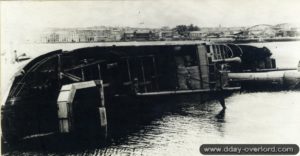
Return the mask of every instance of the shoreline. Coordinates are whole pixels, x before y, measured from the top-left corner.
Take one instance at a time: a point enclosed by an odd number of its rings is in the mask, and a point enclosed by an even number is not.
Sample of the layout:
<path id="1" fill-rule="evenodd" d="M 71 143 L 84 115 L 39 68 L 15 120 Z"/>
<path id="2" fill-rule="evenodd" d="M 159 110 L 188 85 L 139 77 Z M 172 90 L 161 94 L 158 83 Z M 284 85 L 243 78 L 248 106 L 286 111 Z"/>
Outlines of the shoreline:
<path id="1" fill-rule="evenodd" d="M 135 43 L 144 42 L 169 42 L 192 41 L 208 42 L 227 43 L 258 43 L 277 42 L 287 42 L 300 41 L 300 37 L 278 37 L 276 38 L 249 38 L 243 39 L 225 38 L 209 38 L 195 39 L 177 40 L 145 40 L 121 41 L 123 40 L 117 41 L 107 41 L 83 42 L 40 42 L 24 43 L 27 44 L 45 44 L 49 45 L 54 44 L 91 44 L 104 43 L 102 44 L 116 43 L 123 42 L 121 43 L 137 42 Z"/>

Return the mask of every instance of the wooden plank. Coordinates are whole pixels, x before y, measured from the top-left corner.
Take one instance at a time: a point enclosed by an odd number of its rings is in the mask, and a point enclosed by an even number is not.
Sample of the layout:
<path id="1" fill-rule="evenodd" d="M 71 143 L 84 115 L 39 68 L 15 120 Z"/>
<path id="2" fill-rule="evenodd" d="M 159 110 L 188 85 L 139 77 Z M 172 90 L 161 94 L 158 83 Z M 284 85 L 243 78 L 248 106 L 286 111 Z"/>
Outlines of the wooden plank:
<path id="1" fill-rule="evenodd" d="M 106 111 L 105 107 L 100 107 L 99 110 L 100 117 L 100 121 L 101 127 L 103 127 L 107 126 L 107 122 Z"/>
<path id="2" fill-rule="evenodd" d="M 58 102 L 58 107 L 59 107 L 58 111 L 58 115 L 59 119 L 62 118 L 63 119 L 64 118 L 68 118 L 68 103 L 66 102 Z"/>
<path id="3" fill-rule="evenodd" d="M 82 64 L 75 66 L 71 68 L 65 69 L 62 71 L 67 72 L 69 71 L 81 69 L 89 67 L 100 64 L 106 62 L 105 60 L 97 60 L 99 61 L 95 61 L 87 64 Z"/>
<path id="4" fill-rule="evenodd" d="M 197 53 L 198 52 L 200 73 L 201 83 L 201 87 L 202 89 L 206 89 L 209 88 L 209 83 L 208 85 L 209 79 L 209 74 L 208 63 L 207 54 L 207 50 L 205 45 L 198 45 L 198 49 Z"/>
<path id="5" fill-rule="evenodd" d="M 74 130 L 73 128 L 74 123 L 72 118 L 73 114 L 73 101 L 77 90 L 88 88 L 96 87 L 96 82 L 94 81 L 87 81 L 85 82 L 80 82 L 62 86 L 60 93 L 57 100 L 58 111 L 59 127 L 59 131 L 62 133 L 68 133 Z M 100 113 L 100 117 L 101 127 L 106 126 L 107 123 L 105 106 L 104 103 L 104 95 L 103 84 L 102 80 L 99 80 L 100 89 L 100 93 L 99 97 L 101 101 L 99 112 Z"/>
<path id="6" fill-rule="evenodd" d="M 207 93 L 219 91 L 218 89 L 211 89 L 207 88 L 209 89 L 202 89 L 186 90 L 178 90 L 166 91 L 154 92 L 140 93 L 136 93 L 136 96 L 150 96 L 167 95 L 174 95 L 183 94 L 200 93 Z M 225 91 L 231 91 L 240 90 L 240 87 L 227 87 L 222 89 Z"/>
<path id="7" fill-rule="evenodd" d="M 59 128 L 61 133 L 69 133 L 70 132 L 69 121 L 68 119 L 61 119 L 59 122 Z"/>

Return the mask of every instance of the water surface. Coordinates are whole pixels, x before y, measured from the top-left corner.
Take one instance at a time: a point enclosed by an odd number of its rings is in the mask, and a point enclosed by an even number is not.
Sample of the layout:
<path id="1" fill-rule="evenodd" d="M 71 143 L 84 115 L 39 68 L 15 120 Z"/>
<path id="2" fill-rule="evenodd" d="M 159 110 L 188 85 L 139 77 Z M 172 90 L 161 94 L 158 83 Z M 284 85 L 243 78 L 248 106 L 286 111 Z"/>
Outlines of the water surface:
<path id="1" fill-rule="evenodd" d="M 277 92 L 250 92 L 236 93 L 226 99 L 227 108 L 224 112 L 218 102 L 214 100 L 202 103 L 193 101 L 184 101 L 166 104 L 157 102 L 154 109 L 147 111 L 136 111 L 131 114 L 129 118 L 121 122 L 115 121 L 114 129 L 106 144 L 92 145 L 86 148 L 81 144 L 76 145 L 71 149 L 64 151 L 47 150 L 47 146 L 44 146 L 46 151 L 40 151 L 33 148 L 29 150 L 20 149 L 6 153 L 8 155 L 12 154 L 37 155 L 127 155 L 156 155 L 163 156 L 176 155 L 180 156 L 185 155 L 196 156 L 200 155 L 199 148 L 201 144 L 220 143 L 251 143 L 296 144 L 300 145 L 300 120 L 299 116 L 300 112 L 300 91 L 281 91 Z M 300 42 L 274 42 L 270 43 L 257 43 L 253 45 L 265 46 L 271 49 L 273 55 L 277 60 L 278 67 L 296 67 L 300 58 Z"/>

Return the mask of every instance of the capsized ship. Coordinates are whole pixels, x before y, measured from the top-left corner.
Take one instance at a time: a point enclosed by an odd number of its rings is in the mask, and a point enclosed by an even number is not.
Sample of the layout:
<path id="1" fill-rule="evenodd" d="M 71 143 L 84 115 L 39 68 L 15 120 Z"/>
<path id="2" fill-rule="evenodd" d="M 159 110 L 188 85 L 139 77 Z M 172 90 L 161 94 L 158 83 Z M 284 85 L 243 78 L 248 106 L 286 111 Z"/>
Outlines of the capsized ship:
<path id="1" fill-rule="evenodd" d="M 68 51 L 58 50 L 47 53 L 31 60 L 15 77 L 5 104 L 2 108 L 2 132 L 4 140 L 11 143 L 27 136 L 52 132 L 64 134 L 79 133 L 83 132 L 94 133 L 100 132 L 105 134 L 107 130 L 107 109 L 110 104 L 110 99 L 123 97 L 136 98 L 144 98 L 156 96 L 170 96 L 174 95 L 214 93 L 219 95 L 225 92 L 231 92 L 240 89 L 240 83 L 228 77 L 229 73 L 236 72 L 276 69 L 276 61 L 269 57 L 272 55 L 269 49 L 243 45 L 227 44 L 216 44 L 197 41 L 166 41 L 162 42 L 129 42 L 101 43 L 97 46 L 91 47 L 84 47 Z"/>

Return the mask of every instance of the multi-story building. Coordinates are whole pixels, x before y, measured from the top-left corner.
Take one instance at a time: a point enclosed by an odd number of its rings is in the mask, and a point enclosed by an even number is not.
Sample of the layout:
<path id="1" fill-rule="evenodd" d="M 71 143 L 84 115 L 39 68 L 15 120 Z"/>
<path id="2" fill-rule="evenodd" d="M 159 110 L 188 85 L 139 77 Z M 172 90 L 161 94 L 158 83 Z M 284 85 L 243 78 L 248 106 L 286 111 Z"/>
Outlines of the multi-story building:
<path id="1" fill-rule="evenodd" d="M 112 31 L 111 29 L 110 35 L 110 39 L 113 41 L 120 41 L 122 37 L 123 31 L 118 29 L 113 29 Z"/>
<path id="2" fill-rule="evenodd" d="M 94 36 L 94 41 L 97 42 L 102 42 L 110 40 L 109 37 L 110 39 L 111 30 L 103 29 L 99 30 L 93 30 L 93 33 L 88 35 Z"/>
<path id="3" fill-rule="evenodd" d="M 59 34 L 58 34 L 54 32 L 50 33 L 46 33 L 42 35 L 42 42 L 47 43 L 52 43 L 59 42 Z"/>
<path id="4" fill-rule="evenodd" d="M 203 39 L 201 38 L 208 36 L 206 35 L 208 34 L 203 31 L 190 31 L 189 34 L 190 39 L 194 40 L 201 39 Z"/>
<path id="5" fill-rule="evenodd" d="M 159 39 L 162 40 L 172 39 L 173 37 L 173 31 L 171 30 L 163 30 L 159 32 Z"/>
<path id="6" fill-rule="evenodd" d="M 134 32 L 136 31 L 132 30 L 128 30 L 124 32 L 123 35 L 122 40 L 126 41 L 131 40 L 135 39 L 134 38 Z"/>

